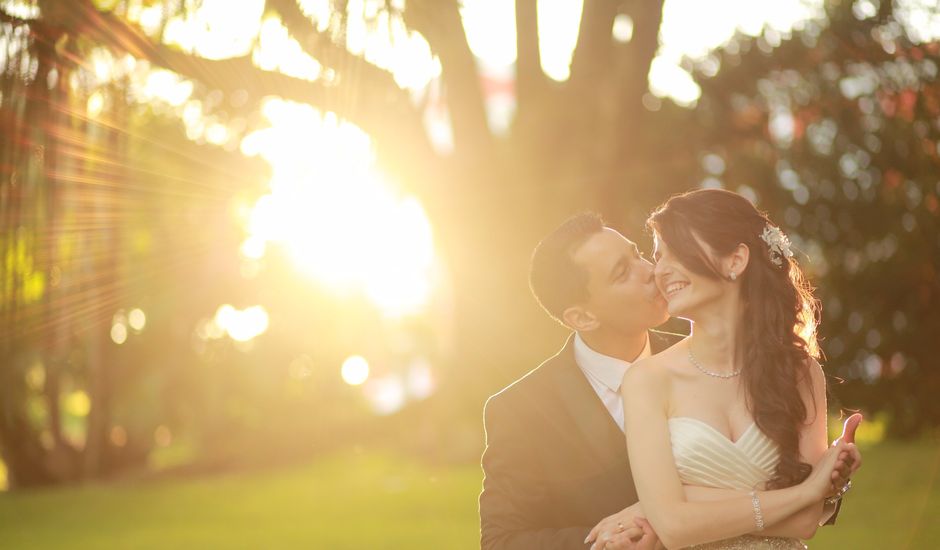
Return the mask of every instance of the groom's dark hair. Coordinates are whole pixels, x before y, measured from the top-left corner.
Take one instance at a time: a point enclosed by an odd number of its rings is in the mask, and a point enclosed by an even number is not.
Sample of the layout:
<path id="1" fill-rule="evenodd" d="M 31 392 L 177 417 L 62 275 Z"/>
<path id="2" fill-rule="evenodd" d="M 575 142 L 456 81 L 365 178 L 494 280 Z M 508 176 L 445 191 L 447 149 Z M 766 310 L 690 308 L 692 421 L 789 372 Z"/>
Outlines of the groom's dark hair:
<path id="1" fill-rule="evenodd" d="M 536 246 L 531 259 L 529 279 L 530 287 L 536 299 L 546 312 L 563 325 L 563 314 L 565 309 L 578 302 L 587 298 L 588 273 L 574 262 L 573 255 L 578 248 L 593 235 L 603 230 L 605 225 L 601 216 L 594 212 L 583 212 L 569 218 L 547 236 Z"/>

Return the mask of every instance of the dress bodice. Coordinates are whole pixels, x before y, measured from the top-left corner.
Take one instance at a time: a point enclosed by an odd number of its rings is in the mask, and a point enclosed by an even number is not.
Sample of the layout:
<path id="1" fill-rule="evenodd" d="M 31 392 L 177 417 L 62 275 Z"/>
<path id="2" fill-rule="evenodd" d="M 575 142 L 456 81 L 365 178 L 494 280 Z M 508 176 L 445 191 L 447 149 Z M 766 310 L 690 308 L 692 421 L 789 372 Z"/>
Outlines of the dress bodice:
<path id="1" fill-rule="evenodd" d="M 674 417 L 669 419 L 670 438 L 677 469 L 683 484 L 751 491 L 762 486 L 764 482 L 771 478 L 779 460 L 778 446 L 753 423 L 741 434 L 737 441 L 732 441 L 706 422 L 690 417 Z"/>
<path id="2" fill-rule="evenodd" d="M 753 423 L 733 442 L 706 422 L 690 417 L 673 417 L 668 420 L 672 450 L 679 477 L 683 484 L 746 491 L 763 488 L 764 483 L 772 477 L 780 458 L 778 446 Z M 729 550 L 741 548 L 760 549 L 805 549 L 805 545 L 797 539 L 745 535 L 731 539 L 690 547 L 701 550 Z"/>

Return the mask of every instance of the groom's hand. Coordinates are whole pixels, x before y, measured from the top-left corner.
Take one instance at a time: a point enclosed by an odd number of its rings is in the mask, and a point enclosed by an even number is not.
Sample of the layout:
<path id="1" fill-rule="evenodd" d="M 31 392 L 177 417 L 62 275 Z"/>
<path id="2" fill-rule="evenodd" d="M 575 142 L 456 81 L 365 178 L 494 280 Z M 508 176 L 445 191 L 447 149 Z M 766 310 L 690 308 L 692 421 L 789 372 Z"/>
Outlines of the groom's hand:
<path id="1" fill-rule="evenodd" d="M 626 532 L 618 533 L 604 546 L 604 550 L 655 550 L 662 547 L 658 538 L 650 523 L 643 517 L 637 516 L 634 520 L 635 526 L 642 531 L 642 536 L 630 538 Z"/>
<path id="2" fill-rule="evenodd" d="M 619 544 L 623 544 L 623 539 L 631 540 L 638 539 L 643 536 L 644 532 L 634 521 L 642 512 L 639 503 L 637 503 L 601 520 L 590 532 L 585 540 L 585 544 L 592 544 L 591 549 L 596 550 L 607 548 L 612 548 L 615 541 Z M 623 548 L 633 548 L 628 545 Z"/>

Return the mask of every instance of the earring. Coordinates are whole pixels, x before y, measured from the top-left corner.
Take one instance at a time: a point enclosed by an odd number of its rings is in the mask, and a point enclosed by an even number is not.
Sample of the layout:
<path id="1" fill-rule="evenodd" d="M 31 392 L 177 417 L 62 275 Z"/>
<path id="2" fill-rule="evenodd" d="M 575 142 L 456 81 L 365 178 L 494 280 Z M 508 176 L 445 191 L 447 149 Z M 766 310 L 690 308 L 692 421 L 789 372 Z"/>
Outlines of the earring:
<path id="1" fill-rule="evenodd" d="M 733 271 L 731 271 L 729 276 L 732 281 L 735 281 L 737 276 L 737 274 Z"/>

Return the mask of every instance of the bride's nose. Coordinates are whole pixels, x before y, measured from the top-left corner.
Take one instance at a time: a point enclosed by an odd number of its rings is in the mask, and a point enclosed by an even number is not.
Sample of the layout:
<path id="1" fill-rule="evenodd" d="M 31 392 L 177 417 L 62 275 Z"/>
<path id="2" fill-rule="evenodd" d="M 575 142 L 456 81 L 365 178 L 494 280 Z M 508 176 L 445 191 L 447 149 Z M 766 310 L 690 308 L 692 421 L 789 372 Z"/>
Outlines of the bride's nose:
<path id="1" fill-rule="evenodd" d="M 653 269 L 652 271 L 653 275 L 657 277 L 664 273 L 665 266 L 663 261 L 658 261 L 653 265 Z"/>
<path id="2" fill-rule="evenodd" d="M 666 276 L 670 273 L 670 269 L 667 262 L 661 260 L 656 262 L 653 266 L 652 272 L 652 276 L 656 279 L 660 279 Z"/>

